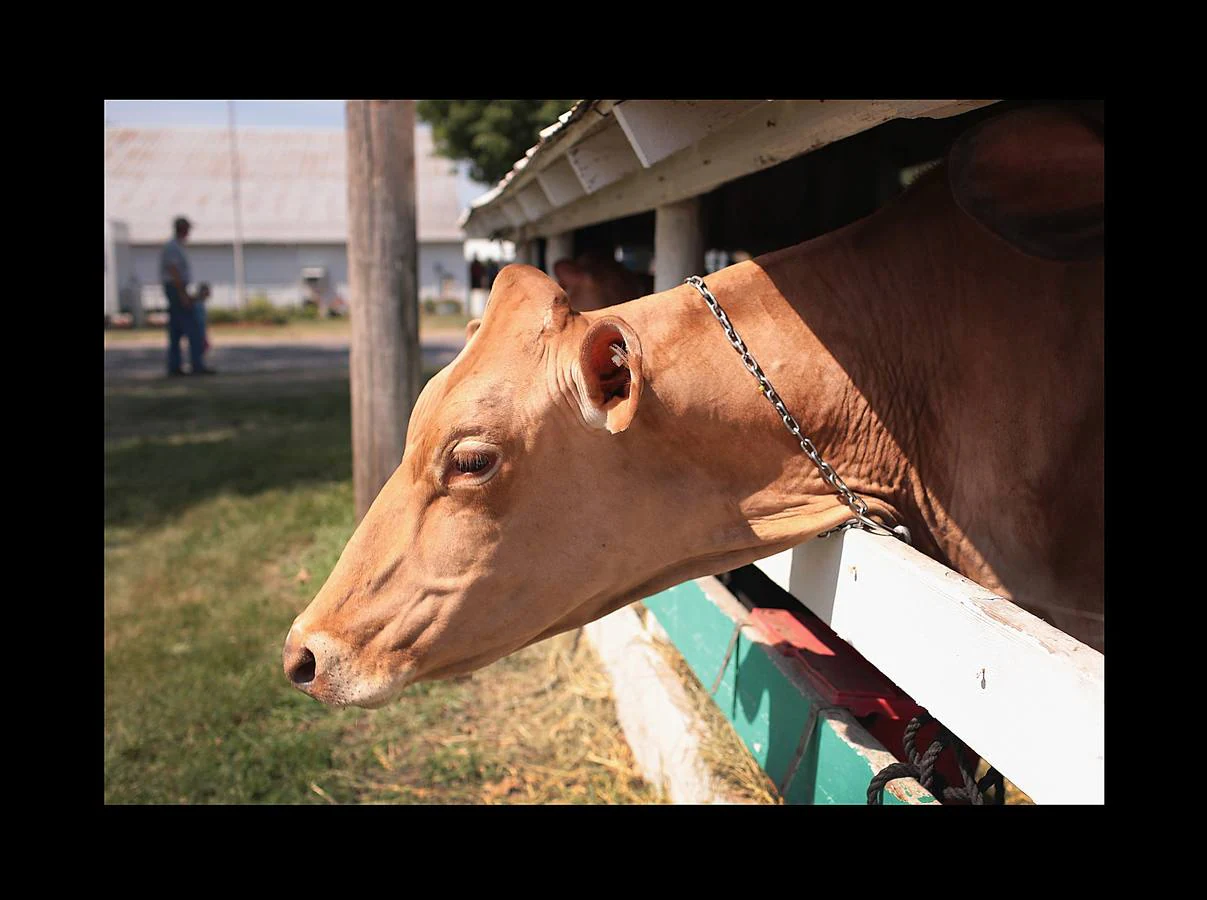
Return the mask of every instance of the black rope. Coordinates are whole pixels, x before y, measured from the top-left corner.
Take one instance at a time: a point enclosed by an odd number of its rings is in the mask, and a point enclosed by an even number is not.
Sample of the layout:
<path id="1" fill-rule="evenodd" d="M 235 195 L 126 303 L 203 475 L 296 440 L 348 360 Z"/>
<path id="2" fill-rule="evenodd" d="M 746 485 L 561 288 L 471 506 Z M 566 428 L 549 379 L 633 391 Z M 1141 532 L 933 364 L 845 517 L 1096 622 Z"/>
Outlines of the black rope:
<path id="1" fill-rule="evenodd" d="M 1002 805 L 1005 800 L 1004 777 L 991 767 L 979 781 L 975 777 L 975 765 L 969 759 L 966 746 L 940 722 L 938 736 L 921 756 L 917 751 L 916 740 L 920 729 L 934 720 L 929 713 L 922 712 L 911 720 L 904 731 L 903 744 L 908 762 L 893 763 L 883 769 L 872 778 L 867 791 L 867 805 L 882 805 L 884 790 L 888 783 L 899 778 L 912 777 L 944 804 L 984 805 L 989 788 L 993 789 L 992 805 Z M 953 749 L 963 783 L 962 787 L 949 786 L 944 776 L 934 770 L 939 757 L 949 746 Z"/>
<path id="2" fill-rule="evenodd" d="M 744 616 L 736 622 L 720 666 L 719 670 L 709 691 L 710 696 L 714 696 L 721 683 L 731 657 L 736 646 L 742 629 L 749 621 L 749 616 Z"/>
<path id="3" fill-rule="evenodd" d="M 811 709 L 792 760 L 781 784 L 777 786 L 781 797 L 786 798 L 800 765 L 816 731 L 821 716 L 832 711 L 846 709 L 840 706 L 821 706 L 819 702 L 815 702 Z"/>

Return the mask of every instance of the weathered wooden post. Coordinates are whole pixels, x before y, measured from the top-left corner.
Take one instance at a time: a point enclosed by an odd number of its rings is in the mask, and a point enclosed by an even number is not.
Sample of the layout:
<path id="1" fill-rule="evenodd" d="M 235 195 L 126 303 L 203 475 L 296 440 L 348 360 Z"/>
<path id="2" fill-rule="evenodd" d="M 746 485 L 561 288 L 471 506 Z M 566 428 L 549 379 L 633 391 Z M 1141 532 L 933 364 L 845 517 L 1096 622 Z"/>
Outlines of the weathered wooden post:
<path id="1" fill-rule="evenodd" d="M 703 274 L 705 246 L 701 204 L 697 196 L 680 202 L 657 207 L 655 219 L 655 293 L 677 287 L 690 274 Z"/>
<path id="2" fill-rule="evenodd" d="M 347 101 L 346 114 L 348 149 L 348 262 L 352 334 L 350 361 L 355 509 L 358 522 L 401 461 L 409 417 L 420 386 L 420 350 L 418 337 L 417 256 L 415 206 L 414 101 L 373 101 Z"/>

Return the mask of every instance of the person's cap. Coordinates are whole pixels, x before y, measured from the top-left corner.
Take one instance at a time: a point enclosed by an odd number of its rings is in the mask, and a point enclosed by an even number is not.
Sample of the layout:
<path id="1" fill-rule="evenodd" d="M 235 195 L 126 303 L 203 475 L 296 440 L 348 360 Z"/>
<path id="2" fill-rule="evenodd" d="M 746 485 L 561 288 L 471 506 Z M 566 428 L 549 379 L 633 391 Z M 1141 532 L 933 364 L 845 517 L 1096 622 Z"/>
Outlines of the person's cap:
<path id="1" fill-rule="evenodd" d="M 178 230 L 182 228 L 189 228 L 191 231 L 192 223 L 185 216 L 179 216 L 175 218 L 173 225 L 175 230 Z"/>

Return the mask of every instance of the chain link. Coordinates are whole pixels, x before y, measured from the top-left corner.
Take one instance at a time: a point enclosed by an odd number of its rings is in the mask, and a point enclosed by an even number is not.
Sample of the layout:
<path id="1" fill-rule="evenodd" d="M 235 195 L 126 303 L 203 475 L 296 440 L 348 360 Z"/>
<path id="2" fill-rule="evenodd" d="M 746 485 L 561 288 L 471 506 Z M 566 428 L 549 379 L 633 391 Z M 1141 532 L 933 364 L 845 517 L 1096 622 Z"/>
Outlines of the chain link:
<path id="1" fill-rule="evenodd" d="M 903 526 L 889 529 L 868 517 L 868 507 L 865 501 L 849 489 L 837 472 L 823 459 L 811 440 L 802 434 L 799 424 L 787 409 L 778 394 L 757 363 L 725 313 L 700 276 L 686 277 L 685 282 L 695 287 L 723 328 L 730 343 L 741 357 L 743 365 L 758 382 L 760 391 L 774 407 L 787 429 L 797 440 L 802 450 L 818 469 L 823 479 L 837 493 L 853 514 L 853 518 L 818 536 L 823 537 L 838 531 L 853 527 L 862 527 L 868 530 L 893 536 L 910 544 L 909 531 Z"/>

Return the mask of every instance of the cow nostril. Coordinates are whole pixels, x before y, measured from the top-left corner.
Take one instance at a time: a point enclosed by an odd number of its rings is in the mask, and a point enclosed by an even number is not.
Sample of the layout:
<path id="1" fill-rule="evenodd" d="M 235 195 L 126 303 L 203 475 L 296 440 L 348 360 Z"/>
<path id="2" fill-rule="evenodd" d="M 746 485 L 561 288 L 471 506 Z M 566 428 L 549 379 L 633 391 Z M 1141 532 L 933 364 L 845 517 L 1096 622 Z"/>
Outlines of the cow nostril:
<path id="1" fill-rule="evenodd" d="M 316 670 L 316 661 L 312 652 L 308 648 L 303 648 L 296 664 L 290 672 L 290 679 L 296 685 L 308 683 L 314 679 Z"/>

